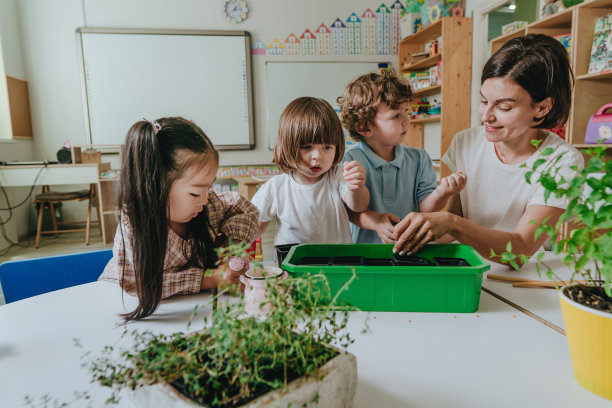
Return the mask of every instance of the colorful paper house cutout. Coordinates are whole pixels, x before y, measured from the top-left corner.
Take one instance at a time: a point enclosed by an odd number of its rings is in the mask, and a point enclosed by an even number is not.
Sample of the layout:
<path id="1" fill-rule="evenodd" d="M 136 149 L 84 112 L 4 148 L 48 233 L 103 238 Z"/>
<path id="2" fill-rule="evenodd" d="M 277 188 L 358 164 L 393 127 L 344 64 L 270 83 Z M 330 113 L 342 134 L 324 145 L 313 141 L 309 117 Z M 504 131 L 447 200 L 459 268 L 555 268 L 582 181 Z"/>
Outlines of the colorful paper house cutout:
<path id="1" fill-rule="evenodd" d="M 276 38 L 267 46 L 267 51 L 269 55 L 283 55 L 284 51 L 284 47 L 282 43 L 277 39 Z"/>
<path id="2" fill-rule="evenodd" d="M 361 26 L 361 20 L 356 13 L 352 13 L 347 19 L 346 25 L 347 49 L 347 54 L 361 54 L 361 45 L 362 41 Z"/>
<path id="3" fill-rule="evenodd" d="M 331 45 L 331 32 L 325 24 L 321 24 L 315 31 L 316 36 L 317 50 L 317 54 L 322 55 L 331 55 L 332 50 Z"/>
<path id="4" fill-rule="evenodd" d="M 361 16 L 362 44 L 362 54 L 376 54 L 376 15 L 372 10 L 368 8 L 364 12 Z"/>
<path id="5" fill-rule="evenodd" d="M 300 41 L 296 35 L 292 33 L 285 39 L 285 55 L 300 55 L 301 51 Z"/>
<path id="6" fill-rule="evenodd" d="M 377 20 L 376 29 L 377 40 L 376 47 L 376 54 L 390 54 L 390 38 L 389 34 L 390 24 L 390 11 L 383 2 L 376 11 L 376 16 Z"/>
<path id="7" fill-rule="evenodd" d="M 314 34 L 307 28 L 300 37 L 302 49 L 302 55 L 314 55 L 316 52 L 316 38 Z"/>
<path id="8" fill-rule="evenodd" d="M 346 54 L 346 27 L 344 23 L 338 18 L 331 24 L 332 40 L 332 53 L 335 55 L 342 55 Z"/>
<path id="9" fill-rule="evenodd" d="M 267 47 L 266 46 L 264 42 L 260 40 L 256 40 L 253 44 L 251 48 L 251 51 L 253 55 L 265 55 Z"/>
<path id="10" fill-rule="evenodd" d="M 395 0 L 395 1 L 390 7 L 390 26 L 389 30 L 390 36 L 390 50 L 389 50 L 391 54 L 398 54 L 398 44 L 401 37 L 400 34 L 400 16 L 404 8 L 399 0 Z"/>

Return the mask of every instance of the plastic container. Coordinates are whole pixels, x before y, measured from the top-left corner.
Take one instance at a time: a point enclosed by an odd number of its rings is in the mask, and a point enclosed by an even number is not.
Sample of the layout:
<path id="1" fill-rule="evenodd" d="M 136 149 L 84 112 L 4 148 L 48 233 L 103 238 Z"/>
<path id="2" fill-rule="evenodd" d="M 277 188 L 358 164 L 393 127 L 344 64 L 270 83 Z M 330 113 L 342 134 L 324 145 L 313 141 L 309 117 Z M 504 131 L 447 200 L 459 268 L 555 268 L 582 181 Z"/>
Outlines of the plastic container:
<path id="1" fill-rule="evenodd" d="M 339 300 L 365 311 L 443 312 L 454 313 L 468 313 L 478 311 L 483 273 L 490 269 L 490 264 L 470 246 L 458 244 L 432 244 L 424 246 L 416 255 L 427 260 L 431 265 L 423 266 L 371 265 L 369 259 L 380 264 L 387 258 L 389 263 L 393 260 L 392 244 L 303 244 L 292 248 L 282 264 L 282 268 L 292 276 L 299 276 L 322 273 L 327 276 L 333 296 L 352 275 L 355 270 L 356 278 Z M 363 256 L 365 265 L 351 266 L 329 265 L 318 266 L 299 264 L 306 257 L 320 257 L 331 258 L 340 256 Z M 439 266 L 434 264 L 434 257 L 463 259 L 471 266 Z"/>
<path id="2" fill-rule="evenodd" d="M 293 243 L 291 244 L 275 245 L 276 258 L 278 265 L 281 265 L 285 257 L 293 246 L 298 245 L 297 243 Z"/>

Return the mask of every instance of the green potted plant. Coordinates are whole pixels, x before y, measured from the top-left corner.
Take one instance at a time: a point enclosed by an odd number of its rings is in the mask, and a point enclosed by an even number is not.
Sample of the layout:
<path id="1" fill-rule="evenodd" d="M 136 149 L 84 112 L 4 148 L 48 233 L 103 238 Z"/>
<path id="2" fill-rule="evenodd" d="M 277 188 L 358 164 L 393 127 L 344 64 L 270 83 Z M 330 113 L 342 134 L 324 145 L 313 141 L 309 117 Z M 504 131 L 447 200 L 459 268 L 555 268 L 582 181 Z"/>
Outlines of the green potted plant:
<path id="1" fill-rule="evenodd" d="M 321 298 L 329 299 L 330 293 L 325 275 L 268 281 L 266 316 L 250 315 L 245 312 L 244 299 L 218 298 L 216 310 L 205 319 L 204 329 L 194 333 L 177 333 L 167 336 L 149 332 L 141 333 L 132 332 L 134 343 L 127 349 L 116 350 L 108 346 L 100 357 L 90 360 L 89 365 L 93 380 L 113 389 L 109 402 L 117 402 L 121 390 L 131 388 L 134 401 L 138 406 L 147 407 L 258 407 L 279 406 L 350 407 L 356 390 L 357 372 L 355 356 L 336 347 L 347 348 L 353 341 L 346 329 L 350 307 L 336 305 L 337 294 L 331 303 L 321 304 Z M 221 255 L 237 255 L 236 251 L 229 250 Z"/>
<path id="2" fill-rule="evenodd" d="M 584 169 L 572 168 L 578 174 L 571 180 L 564 180 L 555 167 L 540 169 L 546 161 L 543 157 L 535 161 L 532 168 L 526 172 L 527 183 L 537 182 L 544 187 L 546 200 L 551 194 L 569 199 L 569 205 L 554 227 L 546 224 L 546 220 L 536 229 L 536 238 L 544 233 L 551 237 L 551 249 L 572 271 L 571 282 L 579 278 L 583 283 L 574 282 L 560 289 L 560 299 L 574 374 L 578 382 L 587 389 L 605 398 L 612 399 L 612 354 L 610 350 L 612 343 L 612 229 L 612 162 L 605 156 L 606 146 L 598 146 L 582 151 L 590 158 Z M 500 255 L 501 260 L 518 269 L 517 257 L 523 264 L 529 261 L 525 255 L 515 255 L 509 242 L 505 252 Z M 560 281 L 556 274 L 543 260 L 545 253 L 539 252 L 536 265 L 538 273 L 545 272 L 548 277 Z M 542 150 L 541 156 L 547 156 L 553 153 L 552 148 Z M 569 223 L 568 228 L 562 228 L 565 222 Z M 531 180 L 534 175 L 538 176 L 536 181 Z"/>

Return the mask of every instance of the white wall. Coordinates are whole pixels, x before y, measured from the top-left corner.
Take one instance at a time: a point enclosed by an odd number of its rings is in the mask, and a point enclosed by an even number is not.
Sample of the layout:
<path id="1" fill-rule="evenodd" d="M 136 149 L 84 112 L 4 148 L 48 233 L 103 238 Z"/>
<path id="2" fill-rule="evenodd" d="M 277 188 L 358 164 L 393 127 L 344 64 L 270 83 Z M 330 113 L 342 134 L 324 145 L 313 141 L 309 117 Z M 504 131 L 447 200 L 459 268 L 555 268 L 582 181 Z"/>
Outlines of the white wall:
<path id="1" fill-rule="evenodd" d="M 25 63 L 28 68 L 30 85 L 33 91 L 32 98 L 33 119 L 35 132 L 40 135 L 35 145 L 37 157 L 53 157 L 64 140 L 68 139 L 74 144 L 85 144 L 83 118 L 74 31 L 78 26 L 104 27 L 170 28 L 240 30 L 250 31 L 253 40 L 260 39 L 268 43 L 276 36 L 282 41 L 292 32 L 299 36 L 306 27 L 314 30 L 322 21 L 328 25 L 337 17 L 346 19 L 352 11 L 361 12 L 368 7 L 378 7 L 381 2 L 374 0 L 345 0 L 339 1 L 317 0 L 304 1 L 292 0 L 252 0 L 248 2 L 250 9 L 249 17 L 244 23 L 237 25 L 225 22 L 220 12 L 220 0 L 53 0 L 21 0 L 19 8 Z M 265 82 L 265 56 L 253 56 L 253 65 L 256 148 L 250 151 L 221 152 L 221 165 L 270 163 L 273 157 L 267 145 L 268 135 L 266 127 L 267 101 Z"/>
<path id="2" fill-rule="evenodd" d="M 23 58 L 21 36 L 19 28 L 17 6 L 18 0 L 0 0 L 0 35 L 3 65 L 5 74 L 22 79 L 27 77 Z M 28 140 L 16 140 L 6 141 L 0 140 L 0 161 L 11 160 L 31 160 L 33 156 L 33 142 Z M 30 208 L 28 200 L 27 204 L 14 211 L 12 219 L 6 227 L 9 238 L 14 241 L 27 233 L 27 214 Z M 28 188 L 12 188 L 7 190 L 9 202 L 13 205 L 21 201 L 27 196 Z M 6 241 L 0 233 L 0 250 L 7 246 Z M 6 202 L 3 195 L 0 195 L 0 208 L 6 208 Z M 8 211 L 0 211 L 0 217 L 5 220 L 9 215 Z M 4 75 L 0 80 L 4 81 Z"/>
<path id="3" fill-rule="evenodd" d="M 0 161 L 6 150 L 12 159 L 52 159 L 65 140 L 70 140 L 72 144 L 85 144 L 83 112 L 81 98 L 75 35 L 75 29 L 80 26 L 101 27 L 215 29 L 224 30 L 245 30 L 250 32 L 253 40 L 261 39 L 267 43 L 277 36 L 281 41 L 292 32 L 299 36 L 306 27 L 314 30 L 322 22 L 328 25 L 337 17 L 346 19 L 351 11 L 361 12 L 368 7 L 375 9 L 383 1 L 377 0 L 248 0 L 250 11 L 248 19 L 240 25 L 227 24 L 219 12 L 220 0 L 0 0 L 2 7 L 0 22 L 2 30 L 3 52 L 7 73 L 28 80 L 29 84 L 35 142 L 20 141 L 13 145 L 0 144 Z M 256 145 L 255 150 L 221 152 L 221 165 L 270 163 L 273 158 L 267 142 L 269 134 L 266 127 L 267 107 L 265 68 L 266 56 L 253 56 L 253 80 Z M 474 6 L 486 0 L 467 0 L 466 15 L 470 16 Z M 64 211 L 65 219 L 72 219 L 68 206 Z"/>

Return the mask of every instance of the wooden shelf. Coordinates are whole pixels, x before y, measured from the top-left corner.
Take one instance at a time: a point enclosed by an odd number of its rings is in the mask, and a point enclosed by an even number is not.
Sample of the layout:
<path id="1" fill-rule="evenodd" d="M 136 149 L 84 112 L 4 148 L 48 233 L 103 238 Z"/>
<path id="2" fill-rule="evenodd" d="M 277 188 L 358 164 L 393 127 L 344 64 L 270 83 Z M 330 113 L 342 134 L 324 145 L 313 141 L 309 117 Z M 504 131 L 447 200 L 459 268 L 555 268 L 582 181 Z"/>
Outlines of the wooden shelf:
<path id="1" fill-rule="evenodd" d="M 424 123 L 439 122 L 441 119 L 441 115 L 434 115 L 424 118 L 410 119 L 410 122 L 413 123 Z"/>
<path id="2" fill-rule="evenodd" d="M 430 95 L 441 93 L 441 85 L 436 85 L 430 87 L 419 90 L 414 92 L 414 96 L 417 97 L 429 96 Z"/>
<path id="3" fill-rule="evenodd" d="M 558 28 L 564 26 L 571 30 L 573 12 L 572 7 L 563 11 L 534 22 L 528 25 L 528 33 L 535 28 L 535 29 L 542 28 Z"/>
<path id="4" fill-rule="evenodd" d="M 99 181 L 102 182 L 115 181 L 119 181 L 120 179 L 120 177 L 104 178 L 101 177 Z"/>
<path id="5" fill-rule="evenodd" d="M 576 76 L 575 80 L 603 80 L 612 79 L 612 71 L 608 71 L 606 72 L 594 73 L 590 74 L 586 74 L 578 76 Z"/>
<path id="6" fill-rule="evenodd" d="M 470 127 L 470 104 L 466 102 L 465 97 L 471 93 L 472 35 L 473 26 L 471 18 L 459 17 L 443 17 L 424 29 L 402 40 L 399 45 L 398 54 L 398 66 L 402 67 L 399 72 L 408 72 L 424 69 L 433 66 L 440 60 L 442 67 L 439 85 L 413 92 L 416 98 L 429 95 L 443 94 L 441 114 L 418 119 L 411 119 L 403 144 L 422 149 L 424 146 L 423 135 L 428 123 L 440 123 L 440 152 L 435 152 L 435 156 L 442 157 L 450 145 L 454 136 L 460 131 Z M 442 36 L 442 49 L 440 53 L 415 63 L 411 63 L 412 55 L 424 51 L 426 43 Z M 451 173 L 447 166 L 441 165 L 440 176 L 445 177 Z"/>
<path id="7" fill-rule="evenodd" d="M 417 70 L 421 70 L 425 68 L 428 68 L 434 65 L 439 61 L 440 61 L 442 57 L 442 52 L 437 54 L 423 59 L 415 63 L 407 65 L 405 64 L 400 70 L 400 72 L 408 72 Z"/>

